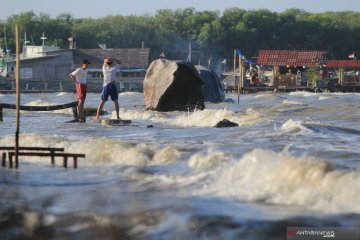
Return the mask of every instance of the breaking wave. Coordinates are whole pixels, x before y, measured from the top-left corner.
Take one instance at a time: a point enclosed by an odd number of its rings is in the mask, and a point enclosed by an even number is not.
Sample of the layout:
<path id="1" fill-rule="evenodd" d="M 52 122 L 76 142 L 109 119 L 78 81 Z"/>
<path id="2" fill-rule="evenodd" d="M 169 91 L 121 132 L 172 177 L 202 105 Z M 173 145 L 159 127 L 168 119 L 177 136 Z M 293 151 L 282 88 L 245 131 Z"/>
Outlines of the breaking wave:
<path id="1" fill-rule="evenodd" d="M 20 145 L 23 146 L 34 147 L 38 146 L 47 147 L 55 147 L 64 148 L 66 152 L 75 153 L 82 153 L 86 154 L 86 159 L 81 159 L 78 165 L 85 166 L 114 165 L 119 164 L 139 166 L 149 165 L 164 164 L 170 163 L 176 160 L 180 155 L 179 151 L 173 147 L 168 147 L 160 148 L 153 146 L 140 143 L 138 144 L 114 140 L 107 138 L 87 139 L 83 140 L 73 139 L 57 136 L 45 136 L 39 135 L 25 134 L 20 137 Z M 30 157 L 25 159 L 26 161 L 48 165 L 49 161 L 35 157 Z M 0 139 L 0 145 L 5 146 L 11 145 L 14 141 L 13 136 Z"/>
<path id="2" fill-rule="evenodd" d="M 180 112 L 176 112 L 164 113 L 152 111 L 147 111 L 129 110 L 121 109 L 120 114 L 121 117 L 127 119 L 133 119 L 149 120 L 154 122 L 167 123 L 170 125 L 185 127 L 213 127 L 218 122 L 224 119 L 237 123 L 241 126 L 255 124 L 263 120 L 263 116 L 248 108 L 245 113 L 239 112 L 238 113 L 224 109 L 216 110 L 218 109 L 206 109 L 202 111 L 186 112 L 188 113 Z M 113 119 L 116 116 L 114 111 L 112 114 Z"/>
<path id="3" fill-rule="evenodd" d="M 307 97 L 311 97 L 319 95 L 319 93 L 315 93 L 302 91 L 297 91 L 295 92 L 290 92 L 289 95 L 294 96 L 300 96 Z"/>
<path id="4" fill-rule="evenodd" d="M 289 133 L 304 133 L 302 134 L 311 133 L 319 133 L 319 132 L 327 134 L 335 132 L 335 133 L 352 134 L 360 135 L 360 130 L 355 129 L 346 127 L 330 125 L 331 124 L 326 124 L 314 122 L 306 122 L 289 119 L 284 123 L 281 125 L 280 129 L 282 132 Z"/>
<path id="5" fill-rule="evenodd" d="M 213 175 L 215 176 L 209 186 L 200 191 L 201 194 L 214 194 L 218 196 L 232 197 L 243 201 L 262 202 L 270 204 L 287 205 L 296 205 L 311 209 L 328 213 L 360 213 L 360 205 L 351 203 L 360 202 L 360 171 L 346 171 L 334 169 L 328 162 L 310 157 L 296 157 L 291 155 L 285 151 L 279 153 L 268 150 L 256 149 L 244 155 L 239 161 L 232 163 L 225 167 L 220 168 Z"/>

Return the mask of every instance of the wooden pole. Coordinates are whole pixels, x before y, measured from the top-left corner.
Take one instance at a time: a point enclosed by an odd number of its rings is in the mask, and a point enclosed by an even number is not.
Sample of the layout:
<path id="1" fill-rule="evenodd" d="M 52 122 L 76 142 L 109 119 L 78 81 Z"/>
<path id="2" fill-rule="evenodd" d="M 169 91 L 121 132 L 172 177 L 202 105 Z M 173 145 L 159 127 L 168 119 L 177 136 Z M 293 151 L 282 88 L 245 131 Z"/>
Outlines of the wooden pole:
<path id="1" fill-rule="evenodd" d="M 236 70 L 236 50 L 234 50 L 234 74 Z"/>
<path id="2" fill-rule="evenodd" d="M 239 71 L 238 86 L 238 105 L 240 102 L 240 94 L 241 78 L 243 69 L 242 66 L 241 56 L 239 54 Z"/>
<path id="3" fill-rule="evenodd" d="M 340 68 L 340 85 L 342 86 L 343 85 L 344 77 L 344 69 L 342 68 Z"/>
<path id="4" fill-rule="evenodd" d="M 19 137 L 20 119 L 20 75 L 19 77 L 20 69 L 20 54 L 19 35 L 19 27 L 17 23 L 15 28 L 16 34 L 16 124 L 15 143 L 15 168 L 18 168 L 18 162 L 19 142 Z"/>
<path id="5" fill-rule="evenodd" d="M 237 61 L 236 56 L 236 50 L 234 50 L 234 66 L 233 70 L 234 80 L 234 89 L 232 89 L 231 92 L 234 90 L 235 90 L 236 86 L 236 59 Z"/>
<path id="6" fill-rule="evenodd" d="M 246 72 L 245 63 L 245 59 L 242 59 L 241 65 L 242 67 L 241 81 L 241 85 L 240 88 L 241 92 L 243 92 L 245 77 Z"/>

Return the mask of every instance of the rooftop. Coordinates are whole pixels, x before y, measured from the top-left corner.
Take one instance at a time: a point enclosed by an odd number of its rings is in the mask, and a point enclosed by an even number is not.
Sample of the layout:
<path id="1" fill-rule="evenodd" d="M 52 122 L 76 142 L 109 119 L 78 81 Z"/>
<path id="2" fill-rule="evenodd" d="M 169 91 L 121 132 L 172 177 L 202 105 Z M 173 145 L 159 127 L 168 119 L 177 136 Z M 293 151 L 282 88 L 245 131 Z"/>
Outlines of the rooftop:
<path id="1" fill-rule="evenodd" d="M 321 64 L 326 62 L 326 57 L 327 51 L 311 51 L 289 50 L 260 50 L 257 62 L 257 64 L 261 65 L 272 66 L 305 66 L 303 65 L 310 66 L 317 66 Z"/>
<path id="2" fill-rule="evenodd" d="M 326 65 L 329 67 L 347 68 L 360 68 L 360 60 L 329 60 Z"/>
<path id="3" fill-rule="evenodd" d="M 74 59 L 74 65 L 79 66 L 84 59 L 88 59 L 91 63 L 91 68 L 100 68 L 101 70 L 105 58 L 108 57 L 115 58 L 121 61 L 121 68 L 147 68 L 149 63 L 149 55 L 150 49 L 146 48 L 142 49 L 138 49 L 75 49 L 73 53 Z"/>

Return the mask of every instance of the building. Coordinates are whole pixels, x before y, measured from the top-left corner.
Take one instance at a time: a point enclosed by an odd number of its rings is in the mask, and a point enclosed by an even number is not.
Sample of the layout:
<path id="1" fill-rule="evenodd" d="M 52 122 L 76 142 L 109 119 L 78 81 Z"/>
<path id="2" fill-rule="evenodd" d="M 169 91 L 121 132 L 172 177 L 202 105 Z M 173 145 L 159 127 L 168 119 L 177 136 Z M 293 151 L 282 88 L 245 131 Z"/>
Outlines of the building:
<path id="1" fill-rule="evenodd" d="M 68 76 L 75 68 L 80 67 L 83 60 L 87 59 L 92 63 L 89 68 L 89 82 L 88 87 L 89 91 L 101 91 L 102 87 L 102 65 L 105 57 L 111 57 L 119 59 L 122 63 L 120 73 L 118 73 L 117 78 L 120 90 L 135 90 L 142 91 L 143 85 L 143 81 L 148 63 L 150 49 L 138 49 L 60 49 L 56 47 L 42 46 L 26 46 L 21 56 L 20 67 L 21 90 L 38 90 L 69 91 L 74 91 L 73 83 Z M 15 58 L 6 62 L 6 67 L 9 78 L 5 78 L 0 81 L 0 89 L 10 90 L 14 88 L 15 69 L 16 63 Z"/>
<path id="2" fill-rule="evenodd" d="M 117 83 L 120 91 L 125 90 L 132 90 L 143 91 L 143 82 L 148 64 L 149 55 L 150 49 L 146 48 L 141 48 L 139 49 L 77 49 L 73 51 L 73 68 L 79 67 L 84 59 L 88 59 L 91 63 L 89 67 L 89 89 L 95 91 L 100 87 L 101 89 L 102 77 L 102 68 L 104 60 L 107 57 L 115 58 L 121 61 L 121 67 L 120 71 L 117 75 Z"/>
<path id="3" fill-rule="evenodd" d="M 335 78 L 336 82 L 340 85 L 355 85 L 359 86 L 360 84 L 360 60 L 329 60 L 326 64 L 327 68 L 333 68 L 335 74 L 330 78 Z"/>
<path id="4" fill-rule="evenodd" d="M 268 85 L 277 87 L 278 86 L 302 86 L 306 85 L 306 80 L 303 73 L 308 68 L 312 68 L 320 66 L 327 63 L 327 51 L 312 51 L 290 50 L 260 50 L 258 56 L 257 63 L 260 67 L 259 72 L 259 78 L 264 80 L 268 80 Z"/>

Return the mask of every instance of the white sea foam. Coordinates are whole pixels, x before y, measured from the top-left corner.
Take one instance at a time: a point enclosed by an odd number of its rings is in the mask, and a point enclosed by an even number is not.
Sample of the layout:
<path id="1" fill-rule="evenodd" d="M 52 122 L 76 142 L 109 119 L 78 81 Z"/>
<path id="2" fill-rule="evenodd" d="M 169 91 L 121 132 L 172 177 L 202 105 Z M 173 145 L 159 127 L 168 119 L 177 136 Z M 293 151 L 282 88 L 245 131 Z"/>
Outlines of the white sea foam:
<path id="1" fill-rule="evenodd" d="M 188 162 L 189 168 L 190 166 L 193 170 L 200 171 L 212 169 L 220 165 L 229 160 L 229 157 L 223 152 L 219 151 L 215 151 L 209 150 L 206 154 L 202 153 L 197 153 L 192 155 L 189 160 Z"/>
<path id="2" fill-rule="evenodd" d="M 55 103 L 51 103 L 47 101 L 39 100 L 36 100 L 29 102 L 24 105 L 29 106 L 52 106 L 57 104 Z"/>
<path id="3" fill-rule="evenodd" d="M 139 95 L 143 95 L 143 93 L 135 92 L 125 92 L 118 94 L 121 96 L 126 96 Z"/>
<path id="4" fill-rule="evenodd" d="M 120 117 L 124 119 L 129 119 L 136 120 L 134 119 L 146 120 L 156 122 L 165 122 L 169 120 L 170 119 L 170 115 L 166 113 L 153 111 L 133 110 L 132 110 L 121 108 L 120 111 Z M 116 113 L 114 110 L 112 113 L 112 118 L 116 118 Z"/>
<path id="5" fill-rule="evenodd" d="M 271 99 L 276 98 L 276 95 L 272 93 L 259 93 L 261 94 L 256 94 L 254 98 L 267 99 Z"/>
<path id="6" fill-rule="evenodd" d="M 317 210 L 327 213 L 360 213 L 360 204 L 349 204 L 360 202 L 360 171 L 350 171 L 336 170 L 332 169 L 329 163 L 310 157 L 294 157 L 285 151 L 279 153 L 268 150 L 256 149 L 244 155 L 239 161 L 231 163 L 218 169 L 214 174 L 213 182 L 206 188 L 201 190 L 199 194 L 213 194 L 224 197 L 230 197 L 253 202 L 263 202 L 272 204 L 287 205 L 295 205 L 302 206 L 307 209 Z"/>
<path id="7" fill-rule="evenodd" d="M 289 95 L 294 96 L 298 96 L 309 97 L 316 96 L 319 94 L 317 93 L 308 92 L 302 91 L 297 91 L 295 92 L 290 92 Z"/>
<path id="8" fill-rule="evenodd" d="M 57 97 L 61 96 L 65 96 L 69 94 L 66 92 L 61 92 L 56 95 Z"/>
<path id="9" fill-rule="evenodd" d="M 243 113 L 236 113 L 232 111 L 225 109 L 206 109 L 202 111 L 186 112 L 178 112 L 164 113 L 153 111 L 146 111 L 132 110 L 120 109 L 120 114 L 121 118 L 128 119 L 138 119 L 151 121 L 156 122 L 166 123 L 170 125 L 185 127 L 213 127 L 218 122 L 224 119 L 237 123 L 241 126 L 255 124 L 263 119 L 261 115 L 251 109 L 247 109 L 245 114 Z M 115 118 L 116 117 L 115 112 L 112 112 L 112 117 Z"/>
<path id="10" fill-rule="evenodd" d="M 299 101 L 296 101 L 284 100 L 283 103 L 285 105 L 303 105 L 305 104 Z"/>
<path id="11" fill-rule="evenodd" d="M 237 123 L 241 126 L 246 125 L 251 125 L 256 123 L 262 120 L 262 116 L 254 111 L 247 110 L 245 114 L 240 112 L 238 113 L 224 109 L 217 110 L 213 109 L 206 109 L 202 111 L 197 111 L 190 113 L 181 115 L 176 117 L 172 122 L 172 124 L 178 125 L 186 127 L 213 127 L 218 122 L 224 119 Z"/>
<path id="12" fill-rule="evenodd" d="M 119 164 L 141 166 L 149 164 L 152 165 L 161 164 L 161 165 L 170 163 L 176 160 L 180 155 L 179 151 L 176 148 L 172 147 L 159 148 L 154 146 L 142 144 L 135 144 L 114 140 L 108 138 L 86 139 L 79 140 L 56 136 L 47 136 L 28 134 L 23 134 L 20 139 L 20 145 L 25 146 L 57 147 L 64 148 L 66 152 L 75 153 L 82 153 L 86 154 L 86 160 L 80 160 L 79 165 L 86 166 L 109 165 L 114 165 Z M 13 136 L 0 139 L 0 145 L 4 146 L 11 145 L 14 141 Z M 23 160 L 26 161 L 47 164 L 50 162 L 36 157 L 30 157 Z"/>
<path id="13" fill-rule="evenodd" d="M 302 133 L 311 133 L 312 131 L 305 126 L 304 126 L 302 121 L 297 121 L 290 119 L 283 123 L 282 125 L 280 129 L 280 130 L 284 132 L 297 134 Z"/>
<path id="14" fill-rule="evenodd" d="M 320 100 L 324 100 L 331 99 L 331 97 L 329 96 L 319 96 L 318 100 L 319 99 Z"/>
<path id="15" fill-rule="evenodd" d="M 30 102 L 29 102 L 24 105 L 29 106 L 52 106 L 57 105 L 60 103 L 55 103 L 42 100 L 35 100 Z M 54 113 L 65 114 L 72 114 L 72 109 L 70 108 L 66 108 L 68 109 L 63 109 L 51 111 Z"/>

